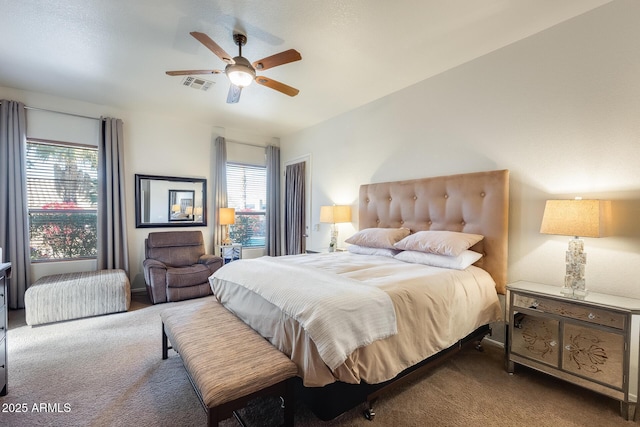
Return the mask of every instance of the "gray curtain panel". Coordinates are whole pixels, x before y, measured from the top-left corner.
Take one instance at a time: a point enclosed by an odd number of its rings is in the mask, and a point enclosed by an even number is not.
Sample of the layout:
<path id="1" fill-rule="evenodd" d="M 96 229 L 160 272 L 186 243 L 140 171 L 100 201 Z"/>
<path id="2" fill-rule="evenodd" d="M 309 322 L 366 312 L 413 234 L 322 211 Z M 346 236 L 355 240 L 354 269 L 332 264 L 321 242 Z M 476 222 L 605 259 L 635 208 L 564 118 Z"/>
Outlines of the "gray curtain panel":
<path id="1" fill-rule="evenodd" d="M 267 185 L 266 237 L 266 255 L 273 256 L 278 256 L 282 254 L 281 223 L 280 204 L 281 200 L 280 193 L 280 148 L 270 145 L 266 147 L 266 163 Z"/>
<path id="2" fill-rule="evenodd" d="M 305 249 L 304 245 L 305 221 L 305 162 L 300 162 L 286 167 L 285 174 L 285 234 L 286 254 L 291 255 L 304 253 Z"/>
<path id="3" fill-rule="evenodd" d="M 26 178 L 26 116 L 24 103 L 2 100 L 0 104 L 0 245 L 3 249 L 3 261 L 12 263 L 12 276 L 9 280 L 8 300 L 10 309 L 24 309 L 24 295 L 27 288 L 31 283 L 27 201 Z"/>
<path id="4" fill-rule="evenodd" d="M 121 119 L 102 118 L 100 130 L 98 153 L 98 193 L 99 197 L 98 212 L 98 254 L 97 265 L 98 269 L 123 269 L 128 275 L 129 271 L 125 203 L 125 180 L 123 124 Z"/>
<path id="5" fill-rule="evenodd" d="M 214 177 L 213 196 L 214 204 L 213 202 L 214 233 L 213 237 L 214 241 L 214 247 L 212 252 L 216 255 L 217 247 L 221 244 L 224 237 L 224 231 L 219 222 L 219 208 L 228 206 L 226 170 L 227 155 L 226 142 L 225 138 L 220 136 L 216 138 L 215 142 Z"/>

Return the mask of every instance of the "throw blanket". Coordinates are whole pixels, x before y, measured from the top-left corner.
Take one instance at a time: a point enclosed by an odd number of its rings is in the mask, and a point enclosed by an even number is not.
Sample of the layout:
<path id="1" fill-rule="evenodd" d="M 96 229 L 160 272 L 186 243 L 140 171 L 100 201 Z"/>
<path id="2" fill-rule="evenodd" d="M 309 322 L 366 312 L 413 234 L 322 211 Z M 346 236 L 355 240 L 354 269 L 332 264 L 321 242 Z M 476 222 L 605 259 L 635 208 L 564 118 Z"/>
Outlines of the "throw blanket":
<path id="1" fill-rule="evenodd" d="M 240 260 L 228 264 L 216 271 L 209 279 L 214 295 L 218 286 L 223 286 L 225 281 L 239 285 L 259 295 L 299 322 L 316 345 L 320 356 L 330 369 L 334 369 L 341 365 L 355 349 L 396 334 L 397 330 L 395 312 L 391 299 L 384 291 L 361 282 L 307 266 L 286 264 L 273 257 L 263 257 L 258 259 Z"/>

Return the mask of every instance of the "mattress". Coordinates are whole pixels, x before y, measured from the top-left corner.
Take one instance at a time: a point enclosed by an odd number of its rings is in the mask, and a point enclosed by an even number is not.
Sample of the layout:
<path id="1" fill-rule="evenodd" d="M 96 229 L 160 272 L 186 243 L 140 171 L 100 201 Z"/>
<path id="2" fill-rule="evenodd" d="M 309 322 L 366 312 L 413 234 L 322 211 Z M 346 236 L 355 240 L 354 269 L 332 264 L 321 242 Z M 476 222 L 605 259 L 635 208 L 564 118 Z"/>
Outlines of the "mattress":
<path id="1" fill-rule="evenodd" d="M 472 266 L 464 270 L 454 270 L 404 262 L 388 257 L 339 252 L 324 254 L 309 254 L 277 257 L 279 262 L 300 266 L 312 273 L 320 271 L 327 275 L 334 275 L 338 283 L 357 283 L 378 289 L 388 295 L 393 305 L 396 333 L 356 347 L 341 364 L 331 369 L 322 358 L 314 341 L 301 323 L 251 288 L 242 284 L 242 279 L 225 273 L 226 265 L 211 276 L 210 281 L 213 293 L 221 303 L 293 360 L 298 367 L 299 375 L 306 387 L 320 387 L 336 381 L 355 384 L 362 382 L 377 384 L 393 378 L 403 370 L 447 348 L 479 327 L 502 319 L 502 311 L 498 300 L 494 281 L 488 273 L 480 268 Z M 314 285 L 306 275 L 297 274 L 293 281 Z M 234 260 L 236 269 L 255 260 Z M 261 282 L 269 282 L 270 271 L 263 271 Z M 322 315 L 322 309 L 318 308 L 316 315 Z M 303 291 L 309 293 L 307 285 Z"/>

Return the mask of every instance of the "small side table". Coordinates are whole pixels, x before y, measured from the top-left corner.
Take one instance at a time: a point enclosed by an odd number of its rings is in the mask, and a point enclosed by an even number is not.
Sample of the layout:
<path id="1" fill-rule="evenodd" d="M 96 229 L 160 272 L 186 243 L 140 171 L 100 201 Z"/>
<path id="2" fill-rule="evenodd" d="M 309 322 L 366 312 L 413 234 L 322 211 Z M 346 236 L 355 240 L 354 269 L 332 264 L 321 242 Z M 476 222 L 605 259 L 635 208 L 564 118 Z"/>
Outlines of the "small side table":
<path id="1" fill-rule="evenodd" d="M 242 244 L 232 244 L 228 245 L 218 245 L 219 256 L 223 259 L 223 263 L 226 264 L 233 261 L 238 260 L 242 258 Z"/>

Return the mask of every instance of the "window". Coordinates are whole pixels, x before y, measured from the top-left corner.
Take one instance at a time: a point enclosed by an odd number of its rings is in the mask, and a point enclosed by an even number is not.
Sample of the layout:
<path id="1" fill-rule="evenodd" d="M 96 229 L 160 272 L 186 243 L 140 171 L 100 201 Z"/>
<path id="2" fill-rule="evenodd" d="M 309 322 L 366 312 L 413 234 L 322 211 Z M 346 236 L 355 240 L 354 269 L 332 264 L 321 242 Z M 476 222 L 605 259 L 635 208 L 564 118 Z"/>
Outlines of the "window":
<path id="1" fill-rule="evenodd" d="M 228 206 L 234 208 L 236 213 L 235 224 L 230 226 L 230 238 L 236 243 L 242 244 L 243 247 L 265 247 L 266 221 L 266 168 L 262 166 L 254 166 L 232 163 L 227 163 L 227 184 Z"/>
<path id="2" fill-rule="evenodd" d="M 98 153 L 96 148 L 64 143 L 29 139 L 27 143 L 27 189 L 31 262 L 44 261 L 95 258 L 97 254 L 97 167 Z"/>

